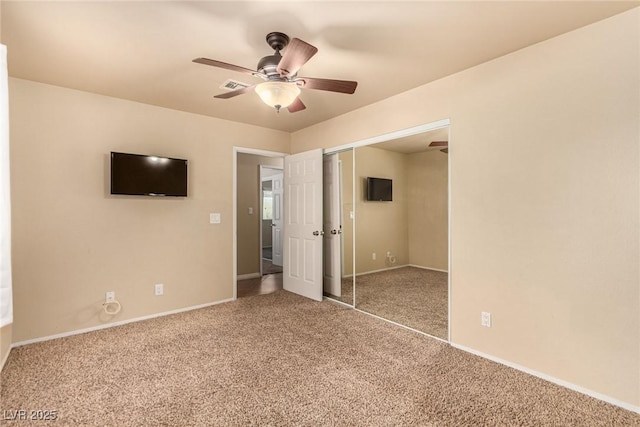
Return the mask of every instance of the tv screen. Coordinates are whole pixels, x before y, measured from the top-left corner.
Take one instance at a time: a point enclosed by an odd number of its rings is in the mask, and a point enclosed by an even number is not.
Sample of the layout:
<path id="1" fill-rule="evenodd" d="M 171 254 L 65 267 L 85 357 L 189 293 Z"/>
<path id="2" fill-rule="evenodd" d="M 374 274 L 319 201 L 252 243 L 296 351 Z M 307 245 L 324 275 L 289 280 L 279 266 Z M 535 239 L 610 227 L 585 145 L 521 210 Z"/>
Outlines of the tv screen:
<path id="1" fill-rule="evenodd" d="M 111 194 L 118 195 L 172 196 L 187 197 L 187 160 L 145 155 L 111 152 Z"/>
<path id="2" fill-rule="evenodd" d="M 392 180 L 390 179 L 367 177 L 367 201 L 392 201 Z"/>

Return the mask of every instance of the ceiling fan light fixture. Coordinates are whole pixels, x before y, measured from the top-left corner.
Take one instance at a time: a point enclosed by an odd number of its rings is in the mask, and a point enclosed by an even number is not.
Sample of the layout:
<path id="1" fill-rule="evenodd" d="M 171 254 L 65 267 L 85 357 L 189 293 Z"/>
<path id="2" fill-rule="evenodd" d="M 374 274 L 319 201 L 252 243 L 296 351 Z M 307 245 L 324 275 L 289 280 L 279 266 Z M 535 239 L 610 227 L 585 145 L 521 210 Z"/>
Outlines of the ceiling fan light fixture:
<path id="1" fill-rule="evenodd" d="M 255 91 L 265 104 L 275 108 L 278 112 L 281 108 L 285 108 L 291 105 L 296 99 L 300 93 L 300 88 L 294 83 L 275 81 L 270 82 L 264 82 L 259 84 L 255 87 Z"/>

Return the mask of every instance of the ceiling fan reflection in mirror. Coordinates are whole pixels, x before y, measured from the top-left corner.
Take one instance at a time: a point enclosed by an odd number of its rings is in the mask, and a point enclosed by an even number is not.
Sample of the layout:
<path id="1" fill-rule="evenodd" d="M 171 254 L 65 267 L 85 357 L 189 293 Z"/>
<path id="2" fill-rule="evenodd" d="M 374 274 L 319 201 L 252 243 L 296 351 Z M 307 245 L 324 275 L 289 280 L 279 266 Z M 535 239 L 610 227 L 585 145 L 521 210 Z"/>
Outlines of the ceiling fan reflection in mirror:
<path id="1" fill-rule="evenodd" d="M 448 141 L 434 141 L 430 143 L 429 147 L 443 147 L 440 151 L 446 154 L 448 154 Z"/>
<path id="2" fill-rule="evenodd" d="M 301 67 L 318 52 L 317 48 L 297 38 L 290 39 L 285 33 L 273 32 L 266 35 L 266 42 L 275 50 L 274 54 L 263 57 L 259 60 L 256 71 L 232 64 L 206 58 L 195 58 L 193 62 L 226 69 L 252 75 L 261 78 L 264 82 L 245 87 L 215 96 L 220 99 L 228 99 L 254 90 L 265 104 L 275 108 L 278 113 L 281 108 L 287 108 L 290 113 L 300 111 L 306 108 L 299 96 L 301 88 L 351 94 L 355 92 L 357 82 L 353 81 L 303 77 L 296 75 Z M 284 49 L 284 54 L 279 53 Z"/>

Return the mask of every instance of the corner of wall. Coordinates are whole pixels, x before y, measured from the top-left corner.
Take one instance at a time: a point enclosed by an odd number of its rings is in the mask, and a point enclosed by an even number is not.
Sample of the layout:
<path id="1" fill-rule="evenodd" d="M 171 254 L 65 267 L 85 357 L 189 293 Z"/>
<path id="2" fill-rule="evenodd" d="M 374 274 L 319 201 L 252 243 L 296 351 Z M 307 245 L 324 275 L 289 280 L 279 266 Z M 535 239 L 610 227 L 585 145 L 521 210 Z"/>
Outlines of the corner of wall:
<path id="1" fill-rule="evenodd" d="M 289 149 L 288 153 L 290 154 L 294 153 L 293 148 L 293 142 L 294 138 L 293 136 L 294 132 L 290 132 L 288 133 L 289 143 Z"/>

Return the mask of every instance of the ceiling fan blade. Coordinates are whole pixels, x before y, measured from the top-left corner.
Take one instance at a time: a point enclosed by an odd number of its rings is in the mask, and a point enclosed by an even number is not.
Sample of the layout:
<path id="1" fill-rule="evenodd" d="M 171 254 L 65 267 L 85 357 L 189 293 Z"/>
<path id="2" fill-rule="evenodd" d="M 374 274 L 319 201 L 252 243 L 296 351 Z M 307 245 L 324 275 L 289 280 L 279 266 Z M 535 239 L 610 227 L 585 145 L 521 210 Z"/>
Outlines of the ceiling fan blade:
<path id="1" fill-rule="evenodd" d="M 447 147 L 448 145 L 448 141 L 432 141 L 429 146 L 432 147 Z"/>
<path id="2" fill-rule="evenodd" d="M 288 107 L 288 111 L 291 113 L 297 112 L 305 109 L 306 107 L 299 97 Z"/>
<path id="3" fill-rule="evenodd" d="M 222 99 L 226 99 L 234 97 L 248 92 L 254 90 L 254 89 L 256 85 L 250 85 L 252 86 L 244 87 L 228 92 L 217 95 L 213 97 L 215 98 Z"/>
<path id="4" fill-rule="evenodd" d="M 286 48 L 283 56 L 278 65 L 277 70 L 280 75 L 287 77 L 295 75 L 302 66 L 313 56 L 317 53 L 318 49 L 315 47 L 297 38 L 293 38 Z"/>
<path id="5" fill-rule="evenodd" d="M 300 86 L 307 89 L 311 89 L 343 93 L 352 94 L 354 93 L 358 83 L 354 81 L 338 80 L 315 78 L 305 77 L 295 78 L 295 82 Z"/>
<path id="6" fill-rule="evenodd" d="M 202 64 L 230 70 L 248 74 L 254 75 L 258 72 L 250 69 L 219 61 L 206 58 L 195 58 L 193 62 Z"/>
<path id="7" fill-rule="evenodd" d="M 440 151 L 446 154 L 448 154 L 448 148 L 446 148 L 441 150 Z"/>

